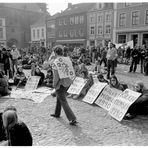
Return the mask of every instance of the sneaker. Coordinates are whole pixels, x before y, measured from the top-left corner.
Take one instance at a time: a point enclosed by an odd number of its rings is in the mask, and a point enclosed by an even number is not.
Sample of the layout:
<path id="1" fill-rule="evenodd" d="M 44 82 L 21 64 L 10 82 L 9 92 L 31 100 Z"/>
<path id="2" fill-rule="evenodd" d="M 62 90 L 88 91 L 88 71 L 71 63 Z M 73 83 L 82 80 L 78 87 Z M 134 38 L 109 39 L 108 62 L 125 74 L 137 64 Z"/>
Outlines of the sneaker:
<path id="1" fill-rule="evenodd" d="M 68 123 L 71 125 L 77 126 L 75 125 L 78 123 L 76 120 L 72 120 Z"/>
<path id="2" fill-rule="evenodd" d="M 60 118 L 60 116 L 55 114 L 54 114 L 49 115 L 56 118 Z"/>

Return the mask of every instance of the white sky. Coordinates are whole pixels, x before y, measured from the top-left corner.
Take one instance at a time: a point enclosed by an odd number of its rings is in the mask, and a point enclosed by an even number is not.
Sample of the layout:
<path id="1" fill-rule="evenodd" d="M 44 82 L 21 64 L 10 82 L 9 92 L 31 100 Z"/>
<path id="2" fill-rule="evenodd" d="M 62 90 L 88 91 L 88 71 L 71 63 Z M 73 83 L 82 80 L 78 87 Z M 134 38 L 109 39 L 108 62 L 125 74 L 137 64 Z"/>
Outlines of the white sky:
<path id="1" fill-rule="evenodd" d="M 67 7 L 69 2 L 70 3 L 75 4 L 79 3 L 92 2 L 141 2 L 137 0 L 100 0 L 102 1 L 98 0 L 20 0 L 22 1 L 18 0 L 0 0 L 0 3 L 3 3 L 1 2 L 6 3 L 10 2 L 13 3 L 34 3 L 36 2 L 41 3 L 45 3 L 47 4 L 48 12 L 52 15 L 53 15 L 58 12 L 61 12 L 61 10 L 65 10 Z M 147 2 L 148 2 L 147 0 L 144 1 Z M 143 0 L 142 2 L 144 2 Z"/>

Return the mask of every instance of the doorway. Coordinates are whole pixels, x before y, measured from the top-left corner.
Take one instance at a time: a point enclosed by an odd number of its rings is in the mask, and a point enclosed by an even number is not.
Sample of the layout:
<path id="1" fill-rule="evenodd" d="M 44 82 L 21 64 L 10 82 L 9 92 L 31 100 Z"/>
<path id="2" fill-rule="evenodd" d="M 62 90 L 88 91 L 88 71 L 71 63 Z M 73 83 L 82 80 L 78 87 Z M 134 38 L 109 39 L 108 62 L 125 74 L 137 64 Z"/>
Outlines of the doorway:
<path id="1" fill-rule="evenodd" d="M 133 34 L 135 35 L 131 35 L 131 40 L 133 40 L 133 42 L 134 46 L 138 44 L 138 34 Z"/>

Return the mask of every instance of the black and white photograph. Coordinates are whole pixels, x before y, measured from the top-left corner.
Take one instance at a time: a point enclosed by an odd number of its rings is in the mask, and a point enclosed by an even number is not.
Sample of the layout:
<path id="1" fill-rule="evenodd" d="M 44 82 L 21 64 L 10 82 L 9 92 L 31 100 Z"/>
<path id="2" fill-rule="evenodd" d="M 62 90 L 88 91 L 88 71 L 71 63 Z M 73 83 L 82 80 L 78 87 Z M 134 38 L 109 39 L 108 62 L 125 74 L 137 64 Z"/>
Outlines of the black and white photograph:
<path id="1" fill-rule="evenodd" d="M 90 1 L 86 0 L 53 0 L 13 1 L 3 1 L 0 1 L 0 146 L 99 146 L 148 146 L 148 45 L 148 2 L 130 1 L 102 1 L 94 0 Z"/>

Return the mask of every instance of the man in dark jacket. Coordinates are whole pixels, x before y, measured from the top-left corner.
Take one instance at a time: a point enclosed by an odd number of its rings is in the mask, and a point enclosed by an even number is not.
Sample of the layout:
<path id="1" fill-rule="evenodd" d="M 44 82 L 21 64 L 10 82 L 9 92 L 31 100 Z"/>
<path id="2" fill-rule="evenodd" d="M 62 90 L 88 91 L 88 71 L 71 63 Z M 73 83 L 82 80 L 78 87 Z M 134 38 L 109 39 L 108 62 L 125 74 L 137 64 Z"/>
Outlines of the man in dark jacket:
<path id="1" fill-rule="evenodd" d="M 139 58 L 140 54 L 139 56 L 139 52 L 136 46 L 131 53 L 132 62 L 131 63 L 130 67 L 129 72 L 133 72 L 131 71 L 136 72 L 138 62 Z M 134 65 L 134 70 L 133 68 Z"/>

